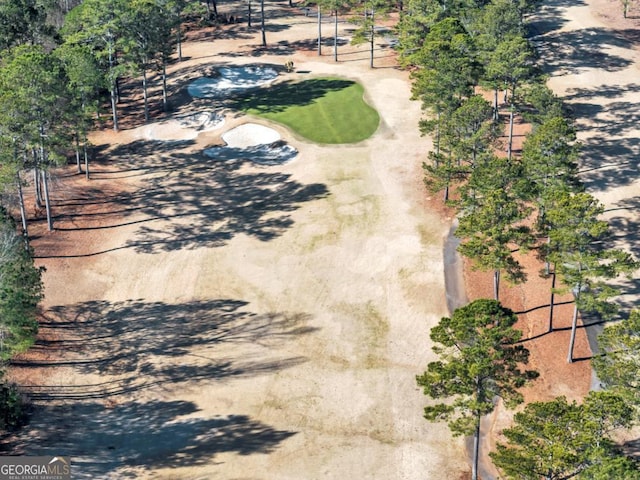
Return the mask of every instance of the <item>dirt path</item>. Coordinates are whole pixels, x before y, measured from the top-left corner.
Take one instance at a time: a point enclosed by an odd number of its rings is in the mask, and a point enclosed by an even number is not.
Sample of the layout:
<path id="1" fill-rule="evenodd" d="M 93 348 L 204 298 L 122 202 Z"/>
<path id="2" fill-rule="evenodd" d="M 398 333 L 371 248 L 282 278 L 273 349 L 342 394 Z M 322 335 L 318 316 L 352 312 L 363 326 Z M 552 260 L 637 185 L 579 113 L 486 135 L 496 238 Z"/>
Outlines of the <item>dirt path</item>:
<path id="1" fill-rule="evenodd" d="M 186 82 L 215 65 L 260 62 L 281 64 L 292 55 L 300 76 L 341 75 L 361 81 L 384 121 L 372 139 L 354 146 L 323 147 L 309 144 L 276 127 L 301 153 L 292 163 L 264 168 L 247 162 L 214 162 L 200 153 L 205 145 L 217 141 L 221 132 L 208 132 L 195 139 L 169 143 L 132 138 L 131 130 L 115 135 L 105 132 L 93 137 L 101 156 L 89 183 L 74 175 L 59 180 L 56 195 L 57 230 L 33 241 L 41 263 L 46 266 L 46 322 L 38 345 L 13 375 L 29 386 L 37 407 L 32 423 L 16 443 L 16 453 L 71 455 L 75 466 L 74 478 L 373 479 L 459 478 L 467 466 L 462 440 L 452 439 L 445 425 L 430 424 L 420 417 L 425 400 L 414 379 L 433 357 L 428 331 L 446 311 L 441 248 L 447 225 L 424 208 L 420 163 L 431 144 L 417 132 L 420 106 L 409 100 L 408 74 L 394 69 L 386 49 L 377 50 L 382 68 L 368 69 L 368 50 L 344 47 L 342 61 L 334 64 L 328 49 L 322 58 L 313 57 L 314 20 L 273 7 L 270 16 L 283 15 L 268 33 L 271 50 L 255 49 L 259 36 L 236 25 L 214 40 L 206 38 L 184 45 L 186 61 L 173 67 L 172 81 Z M 245 120 L 229 116 L 224 131 Z M 311 47 L 292 54 L 291 45 Z M 176 99 L 184 83 L 172 86 Z"/>

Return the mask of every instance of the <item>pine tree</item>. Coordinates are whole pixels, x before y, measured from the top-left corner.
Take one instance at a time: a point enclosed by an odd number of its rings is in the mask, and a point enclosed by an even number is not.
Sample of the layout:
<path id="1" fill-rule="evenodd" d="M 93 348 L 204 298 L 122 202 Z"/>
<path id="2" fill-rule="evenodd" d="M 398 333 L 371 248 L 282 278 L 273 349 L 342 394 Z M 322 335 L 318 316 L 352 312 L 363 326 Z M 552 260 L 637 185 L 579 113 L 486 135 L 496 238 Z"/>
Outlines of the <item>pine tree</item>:
<path id="1" fill-rule="evenodd" d="M 473 469 L 472 478 L 477 480 L 477 473 L 481 417 L 493 411 L 495 396 L 503 398 L 509 407 L 522 403 L 522 396 L 518 391 L 527 381 L 537 377 L 537 371 L 521 370 L 520 366 L 528 362 L 528 351 L 521 345 L 515 345 L 522 333 L 512 327 L 518 319 L 513 312 L 493 300 L 480 299 L 455 310 L 451 318 L 444 318 L 431 331 L 430 337 L 436 344 L 433 349 L 441 358 L 437 361 L 429 363 L 425 372 L 417 378 L 418 385 L 424 389 L 425 395 L 436 400 L 445 400 L 425 407 L 423 416 L 430 421 L 446 421 L 454 435 L 474 435 Z"/>
<path id="2" fill-rule="evenodd" d="M 621 397 L 605 392 L 591 392 L 582 405 L 567 402 L 566 397 L 559 397 L 549 402 L 535 402 L 527 405 L 523 412 L 515 413 L 515 425 L 501 432 L 508 439 L 508 444 L 498 444 L 496 451 L 489 454 L 506 479 L 521 480 L 562 480 L 570 478 L 599 480 L 618 478 L 628 480 L 636 480 L 640 477 L 637 465 L 619 453 L 610 436 L 616 429 L 629 427 L 631 423 L 632 412 Z M 622 476 L 604 477 L 604 473 L 615 473 Z"/>
<path id="3" fill-rule="evenodd" d="M 474 168 L 468 183 L 461 190 L 459 225 L 456 234 L 462 241 L 458 249 L 460 253 L 473 261 L 474 268 L 493 271 L 494 287 L 494 297 L 498 301 L 501 275 L 503 271 L 511 283 L 520 283 L 526 280 L 525 272 L 513 254 L 517 248 L 525 250 L 534 242 L 530 230 L 523 222 L 532 211 L 527 204 L 529 184 L 521 169 L 520 165 L 511 163 L 506 159 L 489 155 Z"/>
<path id="4" fill-rule="evenodd" d="M 598 377 L 606 389 L 617 393 L 627 400 L 629 405 L 633 405 L 636 411 L 636 419 L 640 418 L 640 358 L 640 311 L 634 309 L 627 320 L 622 320 L 605 328 L 598 338 L 598 345 L 602 354 L 593 359 L 593 365 Z"/>

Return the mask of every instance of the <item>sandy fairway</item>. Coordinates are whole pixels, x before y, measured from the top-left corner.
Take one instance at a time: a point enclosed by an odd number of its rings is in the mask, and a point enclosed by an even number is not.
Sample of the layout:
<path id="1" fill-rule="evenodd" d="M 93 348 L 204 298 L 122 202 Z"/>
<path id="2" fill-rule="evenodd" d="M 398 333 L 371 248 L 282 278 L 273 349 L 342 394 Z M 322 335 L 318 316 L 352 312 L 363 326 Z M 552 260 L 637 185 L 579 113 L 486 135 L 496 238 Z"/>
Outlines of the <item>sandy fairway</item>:
<path id="1" fill-rule="evenodd" d="M 29 427 L 17 441 L 17 453 L 71 455 L 75 478 L 232 479 L 458 479 L 468 467 L 461 439 L 452 439 L 445 425 L 430 424 L 420 417 L 425 400 L 414 379 L 433 358 L 428 332 L 446 311 L 442 266 L 442 243 L 447 225 L 425 208 L 420 164 L 431 144 L 417 132 L 420 104 L 410 101 L 408 74 L 393 68 L 387 49 L 378 49 L 380 68 L 368 69 L 368 50 L 345 47 L 340 62 L 334 63 L 328 48 L 321 59 L 303 48 L 282 56 L 295 46 L 313 45 L 317 28 L 313 20 L 286 8 L 271 7 L 274 29 L 268 33 L 271 50 L 257 49 L 258 33 L 236 25 L 218 36 L 184 44 L 185 61 L 172 68 L 173 94 L 182 96 L 187 84 L 215 65 L 271 63 L 280 68 L 291 57 L 299 73 L 283 74 L 276 81 L 320 75 L 341 75 L 364 83 L 368 101 L 378 109 L 382 122 L 374 137 L 358 145 L 325 147 L 306 143 L 281 126 L 271 125 L 299 154 L 279 165 L 257 165 L 242 158 L 221 162 L 202 153 L 208 146 L 221 144 L 220 135 L 251 119 L 227 114 L 225 123 L 205 130 L 151 138 L 136 129 L 93 135 L 99 153 L 89 183 L 70 169 L 58 179 L 55 194 L 56 232 L 39 234 L 34 243 L 40 263 L 47 267 L 45 319 L 39 344 L 13 374 L 27 385 L 38 408 Z M 182 106 L 187 109 L 218 108 L 215 99 Z M 341 24 L 341 35 L 348 35 L 349 25 Z"/>

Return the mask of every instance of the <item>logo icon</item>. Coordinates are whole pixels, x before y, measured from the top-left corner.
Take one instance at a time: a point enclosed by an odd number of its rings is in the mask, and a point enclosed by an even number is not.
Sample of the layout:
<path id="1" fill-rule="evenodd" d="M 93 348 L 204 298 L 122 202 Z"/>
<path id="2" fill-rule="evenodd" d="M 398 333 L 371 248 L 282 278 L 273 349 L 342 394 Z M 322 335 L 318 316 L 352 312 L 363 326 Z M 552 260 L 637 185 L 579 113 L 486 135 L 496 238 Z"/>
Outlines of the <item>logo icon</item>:
<path id="1" fill-rule="evenodd" d="M 71 464 L 68 457 L 58 456 L 9 456 L 7 457 L 0 457 L 0 480 L 71 480 Z"/>

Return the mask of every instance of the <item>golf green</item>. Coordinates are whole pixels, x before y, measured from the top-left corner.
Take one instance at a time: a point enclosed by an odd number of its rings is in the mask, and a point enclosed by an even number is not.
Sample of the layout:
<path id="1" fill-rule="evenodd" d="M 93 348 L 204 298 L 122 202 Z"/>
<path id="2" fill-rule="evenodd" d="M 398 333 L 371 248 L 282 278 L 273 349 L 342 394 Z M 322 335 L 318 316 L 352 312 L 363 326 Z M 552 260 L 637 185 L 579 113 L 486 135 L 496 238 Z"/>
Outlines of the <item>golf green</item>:
<path id="1" fill-rule="evenodd" d="M 247 113 L 263 117 L 284 124 L 306 139 L 323 144 L 342 144 L 359 142 L 368 138 L 375 132 L 379 124 L 379 116 L 376 110 L 367 104 L 363 99 L 364 89 L 361 85 L 353 81 L 337 78 L 315 78 L 299 82 L 285 82 L 256 90 L 237 101 L 236 108 Z"/>

